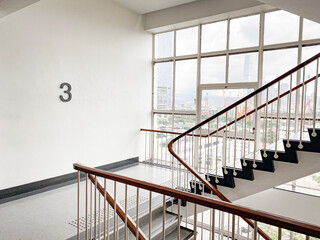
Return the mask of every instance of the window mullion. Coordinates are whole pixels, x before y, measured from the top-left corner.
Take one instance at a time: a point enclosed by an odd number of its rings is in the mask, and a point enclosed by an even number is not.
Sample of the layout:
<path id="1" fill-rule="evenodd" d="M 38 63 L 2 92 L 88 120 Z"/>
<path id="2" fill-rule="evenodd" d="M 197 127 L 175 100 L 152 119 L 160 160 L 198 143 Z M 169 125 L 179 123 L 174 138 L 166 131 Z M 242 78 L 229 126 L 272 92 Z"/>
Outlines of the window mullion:
<path id="1" fill-rule="evenodd" d="M 196 89 L 196 122 L 197 124 L 201 122 L 201 94 L 200 90 L 201 92 L 199 85 L 200 87 L 201 71 L 201 39 L 202 27 L 203 26 L 199 25 L 198 30 L 198 47 L 197 66 L 197 70 Z"/>

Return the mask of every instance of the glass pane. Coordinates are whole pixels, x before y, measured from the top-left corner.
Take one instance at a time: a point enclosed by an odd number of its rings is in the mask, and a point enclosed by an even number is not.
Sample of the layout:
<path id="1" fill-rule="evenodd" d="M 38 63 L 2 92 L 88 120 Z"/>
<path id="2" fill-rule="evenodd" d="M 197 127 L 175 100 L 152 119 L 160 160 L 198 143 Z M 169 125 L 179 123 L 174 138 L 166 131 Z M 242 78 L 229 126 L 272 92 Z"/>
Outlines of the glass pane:
<path id="1" fill-rule="evenodd" d="M 177 37 L 176 44 L 176 55 L 178 56 L 182 55 L 195 54 L 197 53 L 198 43 L 198 27 L 193 27 L 191 28 L 184 29 L 182 30 L 178 30 L 176 33 L 176 39 Z"/>
<path id="2" fill-rule="evenodd" d="M 167 131 L 172 131 L 172 115 L 170 114 L 154 114 L 154 129 L 158 130 Z"/>
<path id="3" fill-rule="evenodd" d="M 307 60 L 317 54 L 320 53 L 320 45 L 316 45 L 316 46 L 303 47 L 302 50 L 302 62 Z M 305 70 L 306 80 L 310 78 L 315 76 L 316 74 L 316 69 L 317 69 L 316 65 L 316 61 L 314 61 L 306 66 Z"/>
<path id="4" fill-rule="evenodd" d="M 255 82 L 259 79 L 257 79 L 258 69 L 258 53 L 248 53 L 246 54 L 242 54 L 230 55 L 229 60 L 229 82 L 233 83 L 238 82 Z"/>
<path id="5" fill-rule="evenodd" d="M 204 52 L 209 52 L 214 51 L 225 50 L 226 49 L 227 35 L 227 21 L 221 21 L 223 22 L 218 22 L 204 25 L 202 26 L 201 51 Z"/>
<path id="6" fill-rule="evenodd" d="M 173 50 L 174 36 L 174 32 L 165 32 L 167 33 L 156 34 L 155 37 L 155 58 L 173 57 Z"/>
<path id="7" fill-rule="evenodd" d="M 296 41 L 298 40 L 299 32 L 299 16 L 289 13 L 285 11 L 277 11 L 273 12 L 267 13 L 265 15 L 265 24 L 264 43 L 265 45 L 272 44 L 287 42 Z"/>
<path id="8" fill-rule="evenodd" d="M 175 90 L 175 109 L 180 110 L 195 110 L 196 104 L 196 86 L 197 66 L 197 62 L 196 58 L 191 60 L 184 60 L 176 62 L 176 67 Z"/>
<path id="9" fill-rule="evenodd" d="M 285 49 L 270 51 L 265 51 L 263 55 L 263 85 L 273 80 L 286 72 L 296 66 L 297 66 L 297 56 L 298 52 L 297 48 L 291 48 L 289 49 Z"/>
<path id="10" fill-rule="evenodd" d="M 174 115 L 174 131 L 179 132 L 184 132 L 194 126 L 195 126 L 196 122 L 196 116 L 194 115 Z"/>
<path id="11" fill-rule="evenodd" d="M 240 18 L 230 20 L 230 49 L 242 48 L 247 47 L 251 47 L 258 46 L 259 42 L 259 28 L 260 16 L 258 15 L 253 15 L 255 16 L 251 16 Z"/>
<path id="12" fill-rule="evenodd" d="M 173 79 L 173 63 L 171 62 L 167 62 L 163 63 L 156 63 L 154 66 L 154 108 L 158 110 L 170 110 L 172 109 Z"/>
<path id="13" fill-rule="evenodd" d="M 303 40 L 314 39 L 320 38 L 320 24 L 309 20 L 307 19 L 303 19 Z"/>
<path id="14" fill-rule="evenodd" d="M 230 105 L 236 101 L 246 96 L 250 93 L 253 92 L 253 89 L 216 89 L 212 90 L 203 90 L 202 92 L 201 109 L 201 113 L 202 119 L 205 119 L 211 116 L 220 111 L 226 107 Z M 240 114 L 243 110 L 239 108 L 238 110 Z M 247 107 L 250 108 L 250 106 Z"/>
<path id="15" fill-rule="evenodd" d="M 201 61 L 201 84 L 212 83 L 225 83 L 226 63 L 226 56 L 222 56 L 218 57 L 202 58 Z"/>

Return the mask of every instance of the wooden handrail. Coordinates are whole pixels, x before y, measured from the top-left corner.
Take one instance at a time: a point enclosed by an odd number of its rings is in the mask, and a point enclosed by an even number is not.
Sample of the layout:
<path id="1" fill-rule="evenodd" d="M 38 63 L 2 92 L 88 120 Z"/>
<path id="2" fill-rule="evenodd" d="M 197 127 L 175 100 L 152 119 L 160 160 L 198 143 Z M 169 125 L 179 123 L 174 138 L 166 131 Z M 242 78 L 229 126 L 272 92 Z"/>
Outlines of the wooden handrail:
<path id="1" fill-rule="evenodd" d="M 112 196 L 102 187 L 98 181 L 97 182 L 97 189 L 103 197 L 106 192 L 106 200 L 111 206 L 114 209 L 115 202 Z M 127 225 L 129 230 L 136 236 L 137 230 L 136 225 L 129 215 L 127 215 Z M 125 216 L 126 216 L 124 211 L 120 205 L 116 203 L 116 212 L 121 219 L 121 220 L 125 222 Z M 138 229 L 139 239 L 142 240 L 147 240 L 147 238 L 140 229 Z M 96 178 L 90 174 L 88 174 L 88 176 L 92 183 L 95 184 Z"/>
<path id="2" fill-rule="evenodd" d="M 282 216 L 269 213 L 263 211 L 255 210 L 245 207 L 226 202 L 221 201 L 206 197 L 175 189 L 139 180 L 97 169 L 84 166 L 80 164 L 74 164 L 74 169 L 83 172 L 118 182 L 154 192 L 179 199 L 210 208 L 247 218 L 289 230 L 310 236 L 320 238 L 320 226 L 318 226 Z"/>
<path id="3" fill-rule="evenodd" d="M 147 129 L 141 128 L 140 131 L 143 131 L 157 133 L 162 133 L 176 135 L 180 135 L 184 133 L 182 133 L 170 131 L 157 130 L 153 129 Z M 201 137 L 205 137 L 208 135 L 193 134 L 195 135 L 190 134 L 186 134 L 189 136 Z"/>

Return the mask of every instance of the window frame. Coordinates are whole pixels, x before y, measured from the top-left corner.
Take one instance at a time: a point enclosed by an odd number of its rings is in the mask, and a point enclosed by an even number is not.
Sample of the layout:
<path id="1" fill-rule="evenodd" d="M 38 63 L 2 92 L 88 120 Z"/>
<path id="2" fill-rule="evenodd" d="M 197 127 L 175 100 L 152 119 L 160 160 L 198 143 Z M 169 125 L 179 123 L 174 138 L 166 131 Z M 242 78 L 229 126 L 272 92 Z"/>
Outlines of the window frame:
<path id="1" fill-rule="evenodd" d="M 288 42 L 268 45 L 264 45 L 265 14 L 280 10 L 268 10 L 236 17 L 223 19 L 219 20 L 190 26 L 161 32 L 153 34 L 152 70 L 152 109 L 151 126 L 154 127 L 154 114 L 172 114 L 172 129 L 174 129 L 174 115 L 196 115 L 196 120 L 195 124 L 201 123 L 201 100 L 203 90 L 220 89 L 226 88 L 230 89 L 243 88 L 251 88 L 255 90 L 262 86 L 263 74 L 263 52 L 268 51 L 292 48 L 298 48 L 297 66 L 302 62 L 302 48 L 307 46 L 320 45 L 320 38 L 308 40 L 303 40 L 303 17 L 299 17 L 299 36 L 298 41 Z M 176 61 L 183 60 L 187 60 L 190 59 L 197 59 L 196 99 L 196 111 L 176 110 L 175 107 L 175 79 Z M 260 15 L 259 30 L 259 45 L 255 47 L 251 47 L 235 49 L 229 49 L 230 39 L 230 20 L 254 15 Z M 154 67 L 155 63 L 168 62 L 173 61 L 173 83 L 172 110 L 157 110 L 154 105 L 154 99 L 155 95 L 154 86 Z M 229 56 L 235 54 L 250 53 L 253 52 L 258 52 L 258 65 L 257 82 L 229 83 Z M 201 42 L 202 26 L 214 23 L 221 22 L 223 21 L 227 21 L 227 35 L 226 50 L 201 53 Z M 205 83 L 201 84 L 201 59 L 207 57 L 214 57 L 217 56 L 226 56 L 226 66 L 225 83 Z M 198 52 L 194 54 L 179 56 L 176 55 L 176 32 L 183 29 L 191 28 L 194 27 L 198 27 Z M 173 57 L 155 58 L 155 35 L 173 31 L 174 35 L 173 40 Z M 298 75 L 296 80 L 299 84 L 301 81 L 300 75 Z M 299 95 L 295 96 L 298 100 Z"/>

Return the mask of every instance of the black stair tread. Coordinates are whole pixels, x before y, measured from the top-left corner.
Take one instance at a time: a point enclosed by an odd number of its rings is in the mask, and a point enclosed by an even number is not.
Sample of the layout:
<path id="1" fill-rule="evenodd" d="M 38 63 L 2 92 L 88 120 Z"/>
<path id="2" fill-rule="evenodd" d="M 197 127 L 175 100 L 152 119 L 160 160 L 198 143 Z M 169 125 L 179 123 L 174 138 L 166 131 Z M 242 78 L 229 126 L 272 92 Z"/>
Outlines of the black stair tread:
<path id="1" fill-rule="evenodd" d="M 196 180 L 195 182 L 195 180 L 191 180 L 190 183 L 191 192 L 194 193 L 199 194 L 197 195 L 202 195 L 203 191 L 205 192 L 203 193 L 211 193 L 211 192 L 206 186 L 205 187 L 203 183 Z M 192 187 L 194 186 L 192 186 L 194 182 L 195 186 L 195 189 Z M 201 190 L 200 191 L 199 186 L 201 186 Z M 214 187 L 218 189 L 217 185 L 216 187 L 215 185 Z M 195 190 L 197 191 L 195 192 L 194 190 Z M 204 190 L 203 188 L 204 186 Z"/>
<path id="2" fill-rule="evenodd" d="M 270 172 L 274 172 L 275 170 L 273 160 L 269 159 L 265 159 L 264 161 L 258 160 L 256 158 L 255 162 L 254 159 L 245 158 L 246 165 L 245 167 L 250 168 L 252 168 L 254 170 L 266 171 Z M 240 160 L 243 167 L 244 167 L 244 161 L 242 158 Z M 256 168 L 253 167 L 254 161 L 256 165 Z"/>
<path id="3" fill-rule="evenodd" d="M 236 177 L 235 175 L 234 177 L 238 178 L 252 181 L 254 180 L 254 176 L 253 171 L 251 168 L 245 167 L 244 166 L 241 168 L 235 168 L 235 170 L 237 173 Z M 233 171 L 233 168 L 231 167 L 227 167 L 228 172 L 229 171 Z"/>
<path id="4" fill-rule="evenodd" d="M 223 168 L 223 172 L 224 176 L 223 177 L 217 176 L 218 182 L 218 183 L 215 182 L 216 178 L 216 175 L 214 174 L 205 174 L 207 180 L 208 178 L 209 175 L 209 181 L 213 186 L 214 184 L 226 187 L 234 188 L 235 186 L 234 180 L 233 171 L 227 170 L 227 175 L 224 171 L 224 169 Z"/>

